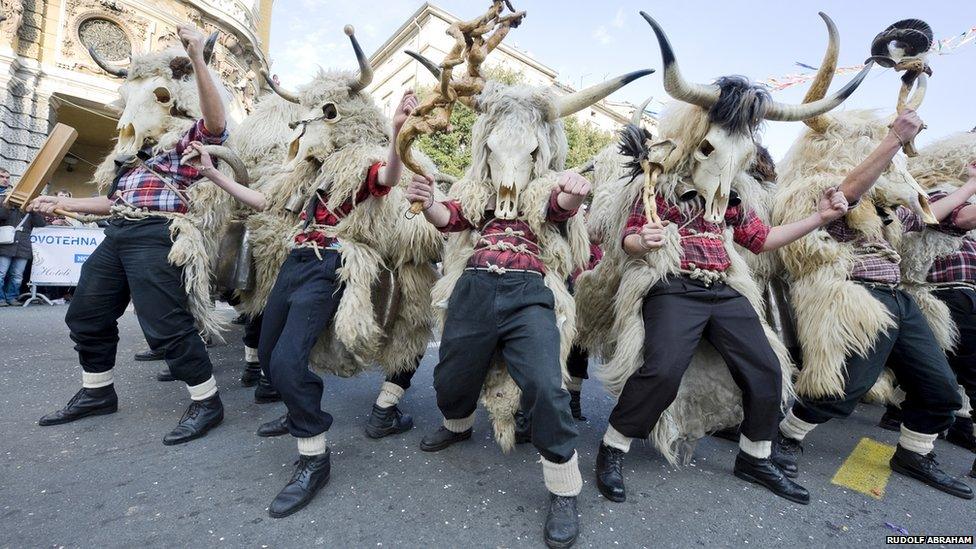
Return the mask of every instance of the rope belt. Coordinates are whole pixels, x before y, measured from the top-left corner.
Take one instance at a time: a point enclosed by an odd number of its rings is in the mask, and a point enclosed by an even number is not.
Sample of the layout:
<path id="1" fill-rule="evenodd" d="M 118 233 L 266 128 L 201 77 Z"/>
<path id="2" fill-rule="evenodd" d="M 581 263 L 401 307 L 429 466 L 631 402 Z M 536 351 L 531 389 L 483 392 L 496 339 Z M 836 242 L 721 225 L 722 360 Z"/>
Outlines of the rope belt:
<path id="1" fill-rule="evenodd" d="M 963 281 L 953 281 L 955 282 L 935 283 L 926 283 L 929 285 L 933 286 L 933 291 L 962 290 L 969 290 L 976 291 L 976 283 L 972 283 Z"/>
<path id="2" fill-rule="evenodd" d="M 854 280 L 854 282 L 867 287 L 880 290 L 891 291 L 893 292 L 898 290 L 898 284 L 867 281 L 858 280 Z"/>
<path id="3" fill-rule="evenodd" d="M 699 268 L 695 267 L 692 269 L 679 269 L 680 273 L 694 280 L 697 280 L 701 282 L 707 287 L 718 282 L 725 283 L 728 278 L 728 274 L 724 271 L 718 271 Z"/>
<path id="4" fill-rule="evenodd" d="M 112 205 L 110 210 L 111 214 L 107 218 L 123 219 L 131 221 L 137 221 L 152 217 L 158 217 L 170 219 L 179 219 L 186 218 L 186 215 L 178 212 L 167 212 L 151 210 L 144 208 L 138 208 L 126 203 Z"/>
<path id="5" fill-rule="evenodd" d="M 298 225 L 305 228 L 299 232 L 302 234 L 308 234 L 313 232 L 317 232 L 321 234 L 330 241 L 327 246 L 321 246 L 316 240 L 310 239 L 295 245 L 295 248 L 308 248 L 312 249 L 319 260 L 323 259 L 321 252 L 323 250 L 330 250 L 337 251 L 341 249 L 341 245 L 335 234 L 328 234 L 335 230 L 335 226 L 310 223 L 305 226 L 304 222 Z"/>
<path id="6" fill-rule="evenodd" d="M 540 272 L 535 270 L 523 269 L 515 269 L 505 268 L 497 265 L 489 264 L 488 267 L 468 267 L 463 270 L 468 271 L 476 271 L 487 272 L 502 275 L 509 273 L 519 273 L 534 274 L 540 276 L 545 276 Z"/>

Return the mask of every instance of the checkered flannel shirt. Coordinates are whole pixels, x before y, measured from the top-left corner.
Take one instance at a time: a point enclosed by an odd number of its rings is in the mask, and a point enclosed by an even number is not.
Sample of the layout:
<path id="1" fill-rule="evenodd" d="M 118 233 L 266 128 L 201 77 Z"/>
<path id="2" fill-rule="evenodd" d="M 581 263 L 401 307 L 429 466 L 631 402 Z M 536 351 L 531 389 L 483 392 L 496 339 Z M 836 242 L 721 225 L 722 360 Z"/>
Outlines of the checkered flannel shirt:
<path id="1" fill-rule="evenodd" d="M 379 184 L 379 170 L 386 163 L 378 162 L 369 167 L 365 181 L 353 197 L 346 200 L 334 211 L 330 210 L 328 206 L 329 196 L 324 192 L 317 192 L 314 198 L 317 202 L 314 212 L 314 225 L 334 226 L 338 224 L 342 218 L 346 216 L 360 203 L 371 197 L 382 197 L 389 193 L 392 187 L 385 186 Z M 328 247 L 335 242 L 334 238 L 328 236 L 310 226 L 307 230 L 301 230 L 294 238 L 295 245 L 301 245 L 314 242 L 318 246 L 324 248 Z M 303 221 L 307 220 L 307 212 L 303 212 L 299 218 Z"/>
<path id="2" fill-rule="evenodd" d="M 957 219 L 962 210 L 972 204 L 964 203 L 953 210 L 944 221 L 931 229 L 955 236 L 962 236 L 963 240 L 960 249 L 953 253 L 936 258 L 928 274 L 927 281 L 935 283 L 950 283 L 957 282 L 976 283 L 976 240 L 966 236 L 967 231 L 958 227 Z M 940 191 L 934 191 L 928 194 L 930 202 L 935 202 L 947 196 L 947 193 Z"/>
<path id="3" fill-rule="evenodd" d="M 849 276 L 851 280 L 895 285 L 901 282 L 900 257 L 889 242 L 879 237 L 869 237 L 851 228 L 847 222 L 846 215 L 826 225 L 825 228 L 829 235 L 839 242 L 853 244 L 854 248 L 853 265 Z M 899 206 L 894 213 L 901 222 L 903 232 L 915 232 L 923 230 L 926 225 L 919 216 L 907 208 Z M 856 201 L 849 206 L 849 212 L 857 205 Z"/>

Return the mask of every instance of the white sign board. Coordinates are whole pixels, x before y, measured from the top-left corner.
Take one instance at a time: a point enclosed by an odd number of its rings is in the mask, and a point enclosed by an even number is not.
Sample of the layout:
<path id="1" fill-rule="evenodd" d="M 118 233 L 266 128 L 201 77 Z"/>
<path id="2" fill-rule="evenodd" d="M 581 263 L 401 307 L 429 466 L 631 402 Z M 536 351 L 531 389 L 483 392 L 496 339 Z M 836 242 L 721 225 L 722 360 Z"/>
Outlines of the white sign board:
<path id="1" fill-rule="evenodd" d="M 34 229 L 31 235 L 33 258 L 31 270 L 31 282 L 36 285 L 56 285 L 73 286 L 78 284 L 82 265 L 104 238 L 103 230 L 98 228 L 44 227 Z"/>

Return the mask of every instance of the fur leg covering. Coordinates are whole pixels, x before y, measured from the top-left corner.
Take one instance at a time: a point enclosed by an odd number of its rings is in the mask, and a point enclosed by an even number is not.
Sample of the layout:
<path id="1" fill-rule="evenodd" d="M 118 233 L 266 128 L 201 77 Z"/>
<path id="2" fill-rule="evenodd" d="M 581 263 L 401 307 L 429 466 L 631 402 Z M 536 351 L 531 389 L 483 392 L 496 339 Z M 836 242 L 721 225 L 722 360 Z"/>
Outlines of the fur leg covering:
<path id="1" fill-rule="evenodd" d="M 205 238 L 203 233 L 187 216 L 172 219 L 170 229 L 173 245 L 168 256 L 170 263 L 183 269 L 184 283 L 187 292 L 189 309 L 196 321 L 198 330 L 203 338 L 214 338 L 223 343 L 222 332 L 227 330 L 228 324 L 217 312 L 211 300 L 210 284 L 211 280 L 212 262 L 216 256 L 216 240 Z"/>

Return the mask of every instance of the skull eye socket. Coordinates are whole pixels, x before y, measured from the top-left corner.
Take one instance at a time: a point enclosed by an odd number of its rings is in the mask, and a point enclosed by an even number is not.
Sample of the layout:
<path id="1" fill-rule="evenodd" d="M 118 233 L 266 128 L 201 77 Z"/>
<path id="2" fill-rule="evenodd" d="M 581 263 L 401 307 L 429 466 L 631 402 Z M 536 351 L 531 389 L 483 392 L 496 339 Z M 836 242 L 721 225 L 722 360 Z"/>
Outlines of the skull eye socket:
<path id="1" fill-rule="evenodd" d="M 327 121 L 335 121 L 339 118 L 339 114 L 335 104 L 331 103 L 326 103 L 322 108 L 324 119 Z"/>
<path id="2" fill-rule="evenodd" d="M 158 103 L 166 104 L 170 103 L 172 99 L 170 92 L 167 88 L 163 87 L 158 87 L 152 91 Z"/>
<path id="3" fill-rule="evenodd" d="M 704 158 L 708 158 L 715 149 L 708 139 L 703 139 L 699 145 L 697 152 Z"/>

